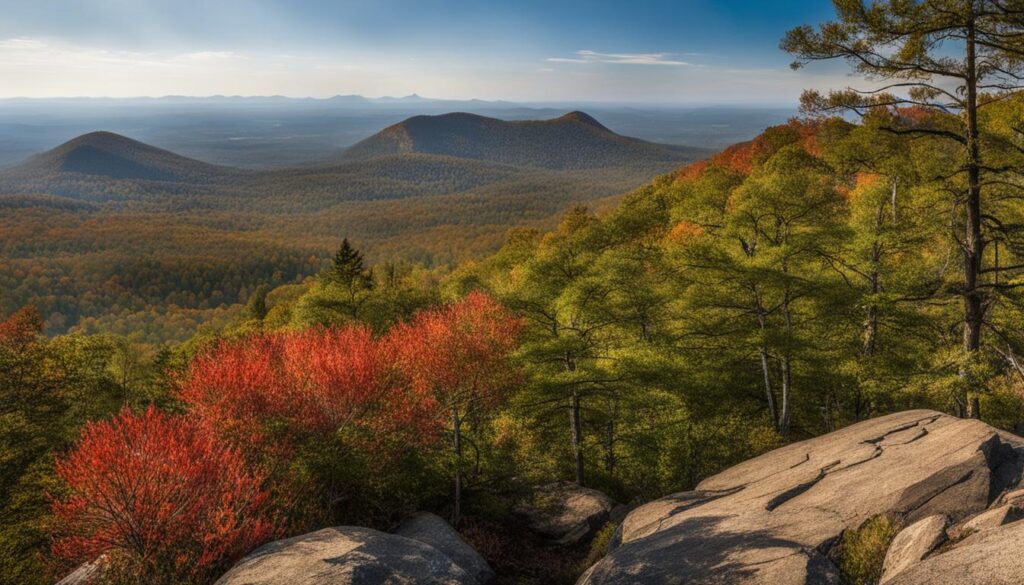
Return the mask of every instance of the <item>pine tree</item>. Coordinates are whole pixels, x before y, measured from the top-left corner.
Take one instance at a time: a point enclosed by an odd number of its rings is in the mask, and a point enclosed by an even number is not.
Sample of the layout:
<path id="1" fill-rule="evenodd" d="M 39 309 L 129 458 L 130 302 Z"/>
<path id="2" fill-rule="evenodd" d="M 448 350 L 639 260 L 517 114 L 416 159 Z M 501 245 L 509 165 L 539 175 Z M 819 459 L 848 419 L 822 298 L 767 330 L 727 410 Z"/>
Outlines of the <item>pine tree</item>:
<path id="1" fill-rule="evenodd" d="M 962 252 L 962 281 L 958 293 L 963 302 L 960 383 L 956 393 L 957 414 L 978 416 L 977 399 L 968 408 L 967 389 L 975 384 L 971 374 L 979 358 L 986 315 L 1004 284 L 985 278 L 1009 270 L 1020 270 L 1024 265 L 986 266 L 986 245 L 1010 235 L 991 214 L 990 204 L 982 194 L 993 184 L 1006 184 L 1005 175 L 1014 169 L 993 167 L 985 158 L 992 142 L 980 120 L 984 111 L 1024 87 L 1024 2 L 1013 0 L 882 0 L 866 3 L 862 0 L 834 0 L 838 20 L 822 24 L 818 29 L 803 25 L 788 32 L 780 46 L 797 57 L 794 69 L 813 61 L 844 59 L 854 71 L 876 84 L 868 90 L 847 89 L 823 95 L 816 91 L 806 91 L 802 99 L 803 110 L 812 113 L 850 112 L 863 116 L 879 109 L 899 112 L 885 128 L 889 132 L 944 141 L 959 151 L 956 168 L 935 179 L 946 183 L 962 210 L 956 240 Z"/>
<path id="2" fill-rule="evenodd" d="M 363 255 L 351 245 L 346 237 L 333 260 L 327 276 L 329 280 L 351 290 L 371 289 L 373 284 L 371 271 L 365 268 Z"/>
<path id="3" fill-rule="evenodd" d="M 268 308 L 266 302 L 266 298 L 271 289 L 267 284 L 262 284 L 255 289 L 255 291 L 249 296 L 246 307 L 246 311 L 249 317 L 256 320 L 261 321 L 265 318 L 268 312 Z"/>
<path id="4" fill-rule="evenodd" d="M 368 299 L 370 292 L 373 288 L 373 280 L 372 271 L 366 268 L 362 254 L 345 238 L 325 276 L 326 284 L 340 288 L 343 298 L 337 299 L 332 293 L 325 299 L 325 305 L 333 310 L 339 310 L 348 319 L 357 320 L 360 315 L 360 311 Z"/>

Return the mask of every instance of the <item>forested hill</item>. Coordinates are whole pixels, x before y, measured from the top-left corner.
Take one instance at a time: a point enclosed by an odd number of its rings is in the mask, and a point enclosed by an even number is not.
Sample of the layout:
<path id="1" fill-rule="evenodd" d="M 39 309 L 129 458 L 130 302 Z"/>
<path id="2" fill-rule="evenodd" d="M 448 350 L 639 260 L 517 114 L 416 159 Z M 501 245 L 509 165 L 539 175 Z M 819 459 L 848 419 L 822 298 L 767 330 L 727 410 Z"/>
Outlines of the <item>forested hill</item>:
<path id="1" fill-rule="evenodd" d="M 209 164 L 182 156 L 111 132 L 97 131 L 80 136 L 46 152 L 34 156 L 4 175 L 13 178 L 39 179 L 64 174 L 75 174 L 120 179 L 153 181 L 190 182 L 213 179 L 232 173 L 232 169 Z"/>
<path id="2" fill-rule="evenodd" d="M 341 160 L 364 160 L 388 155 L 422 153 L 476 159 L 515 165 L 553 169 L 582 169 L 641 164 L 646 165 L 656 161 L 669 162 L 693 159 L 696 154 L 707 154 L 702 149 L 663 145 L 618 135 L 587 114 L 579 111 L 574 111 L 553 120 L 506 121 L 468 113 L 453 113 L 435 116 L 423 115 L 412 117 L 352 146 L 342 155 Z"/>
<path id="3" fill-rule="evenodd" d="M 703 157 L 707 151 L 696 149 L 677 150 L 615 135 L 584 115 L 569 115 L 560 122 L 537 122 L 539 126 L 559 128 L 522 157 L 523 164 L 414 151 L 312 166 L 259 171 L 211 165 L 107 132 L 86 134 L 0 174 L 0 290 L 0 313 L 32 303 L 47 317 L 46 333 L 61 333 L 84 325 L 89 330 L 146 331 L 149 340 L 186 339 L 199 323 L 243 302 L 262 284 L 274 286 L 300 280 L 321 268 L 344 236 L 356 241 L 372 261 L 405 260 L 436 266 L 485 255 L 497 249 L 509 228 L 526 225 L 550 228 L 563 211 L 574 204 L 590 204 L 618 196 L 687 161 Z M 465 144 L 466 153 L 490 152 L 503 140 L 481 131 Z M 564 168 L 549 168 L 530 160 L 560 160 Z M 574 153 L 568 137 L 590 136 Z M 536 123 L 519 123 L 516 128 L 532 128 Z M 594 156 L 585 169 L 581 157 Z"/>

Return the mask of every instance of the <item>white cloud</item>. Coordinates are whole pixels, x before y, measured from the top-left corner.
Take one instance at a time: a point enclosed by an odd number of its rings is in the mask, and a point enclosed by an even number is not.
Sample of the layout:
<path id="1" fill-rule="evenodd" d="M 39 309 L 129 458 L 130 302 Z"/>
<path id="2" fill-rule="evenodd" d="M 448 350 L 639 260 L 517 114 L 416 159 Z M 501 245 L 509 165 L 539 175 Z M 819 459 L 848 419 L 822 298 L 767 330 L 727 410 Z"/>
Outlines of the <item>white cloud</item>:
<path id="1" fill-rule="evenodd" d="M 221 61 L 239 59 L 245 59 L 245 56 L 231 51 L 198 51 L 174 56 L 171 61 L 194 62 L 202 62 Z"/>
<path id="2" fill-rule="evenodd" d="M 590 64 L 594 63 L 640 65 L 683 66 L 697 66 L 692 63 L 672 58 L 673 53 L 602 53 L 589 50 L 580 50 L 575 53 L 575 57 L 568 58 L 564 57 L 552 57 L 547 59 L 548 62 L 559 63 L 573 63 Z"/>

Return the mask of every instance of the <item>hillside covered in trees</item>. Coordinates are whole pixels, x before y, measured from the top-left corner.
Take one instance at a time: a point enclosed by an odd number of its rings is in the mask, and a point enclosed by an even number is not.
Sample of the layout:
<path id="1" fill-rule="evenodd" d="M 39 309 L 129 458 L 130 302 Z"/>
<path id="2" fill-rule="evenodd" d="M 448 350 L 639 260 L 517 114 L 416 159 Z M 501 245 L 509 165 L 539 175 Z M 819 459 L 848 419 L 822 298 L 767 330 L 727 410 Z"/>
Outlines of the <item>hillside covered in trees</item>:
<path id="1" fill-rule="evenodd" d="M 963 350 L 962 252 L 950 231 L 959 215 L 955 181 L 946 171 L 958 155 L 940 138 L 908 138 L 885 128 L 926 128 L 945 123 L 942 115 L 914 108 L 880 108 L 858 125 L 834 117 L 791 122 L 703 161 L 687 165 L 632 193 L 607 212 L 571 209 L 553 231 L 525 228 L 513 231 L 499 252 L 444 274 L 407 264 L 370 264 L 347 242 L 314 280 L 252 292 L 249 304 L 218 331 L 162 354 L 133 353 L 116 338 L 70 336 L 48 341 L 37 336 L 39 316 L 16 314 L 5 324 L 10 351 L 5 359 L 29 360 L 6 374 L 34 377 L 48 355 L 87 351 L 44 379 L 59 401 L 45 408 L 70 434 L 86 419 L 152 403 L 192 413 L 219 435 L 232 436 L 230 454 L 198 452 L 196 457 L 265 462 L 258 477 L 239 470 L 237 490 L 255 481 L 270 490 L 247 506 L 264 506 L 277 493 L 302 494 L 274 525 L 255 507 L 238 518 L 250 518 L 202 569 L 216 572 L 219 561 L 259 540 L 329 522 L 384 526 L 403 513 L 428 506 L 459 518 L 464 535 L 501 570 L 524 576 L 533 571 L 575 573 L 577 559 L 539 556 L 532 569 L 514 565 L 503 555 L 533 545 L 509 533 L 511 506 L 530 486 L 556 476 L 599 488 L 621 501 L 644 500 L 691 487 L 704 477 L 788 441 L 820 434 L 886 412 L 923 407 L 974 414 L 1008 430 L 1024 422 L 1023 338 L 1013 325 L 1020 317 L 1014 231 L 1020 210 L 1011 196 L 992 195 L 987 235 L 993 242 L 984 279 L 988 309 L 981 349 L 973 355 Z M 38 493 L 42 470 L 64 443 L 33 446 L 12 478 L 9 535 L 15 548 L 44 541 L 37 514 L 47 514 L 44 502 L 16 495 Z M 100 443 L 144 431 L 174 434 L 177 423 L 156 412 L 136 416 L 125 411 L 108 427 L 94 426 L 81 449 L 122 449 Z M 987 158 L 1017 165 L 1016 135 L 1000 124 L 1024 106 L 1016 96 L 990 108 L 984 122 Z M 93 549 L 69 540 L 57 550 L 67 559 L 84 560 Z M 59 469 L 74 490 L 86 469 L 72 458 Z M 358 452 L 375 458 L 373 477 L 363 477 Z M 84 403 L 74 395 L 82 387 L 77 379 L 99 386 Z M 77 515 L 74 498 L 53 509 L 71 520 Z M 402 369 L 409 383 L 385 384 L 391 367 Z M 459 433 L 463 450 L 451 452 L 450 434 Z M 287 482 L 313 477 L 309 492 Z M 313 371 L 318 394 L 304 398 Z M 457 478 L 459 500 L 450 500 L 452 477 Z M 254 393 L 267 396 L 246 407 Z"/>
<path id="2" fill-rule="evenodd" d="M 382 152 L 324 165 L 265 171 L 252 171 L 205 164 L 104 131 L 84 135 L 0 174 L 0 283 L 5 291 L 0 303 L 7 311 L 32 303 L 46 314 L 46 332 L 57 333 L 73 328 L 134 333 L 151 341 L 184 340 L 201 324 L 237 307 L 259 286 L 297 282 L 321 269 L 342 235 L 359 240 L 371 258 L 442 266 L 495 251 L 509 226 L 553 224 L 555 216 L 571 204 L 612 198 L 704 151 L 661 146 L 617 135 L 572 115 L 551 121 L 506 123 L 477 116 L 491 124 L 541 128 L 529 157 L 508 159 L 501 152 L 522 150 L 522 140 L 500 146 L 505 136 L 497 127 L 455 141 L 480 151 L 413 149 L 407 152 Z M 461 114 L 434 124 L 449 137 L 459 133 Z M 545 164 L 555 159 L 562 161 L 556 169 Z"/>

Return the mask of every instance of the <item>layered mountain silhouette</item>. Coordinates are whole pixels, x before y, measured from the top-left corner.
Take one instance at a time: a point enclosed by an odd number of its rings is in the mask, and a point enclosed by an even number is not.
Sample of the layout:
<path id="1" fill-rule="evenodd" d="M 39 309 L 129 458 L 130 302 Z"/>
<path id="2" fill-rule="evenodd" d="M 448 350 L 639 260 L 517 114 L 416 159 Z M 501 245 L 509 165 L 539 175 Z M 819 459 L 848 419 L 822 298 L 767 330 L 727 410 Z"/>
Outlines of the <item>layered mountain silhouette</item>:
<path id="1" fill-rule="evenodd" d="M 656 162 L 677 162 L 693 157 L 697 149 L 656 144 L 616 134 L 584 112 L 576 111 L 548 120 L 506 121 L 468 113 L 453 113 L 433 116 L 420 115 L 391 126 L 349 148 L 341 157 L 342 161 L 364 160 L 382 156 L 418 153 L 482 160 L 527 167 L 554 169 L 581 169 L 626 166 Z"/>

